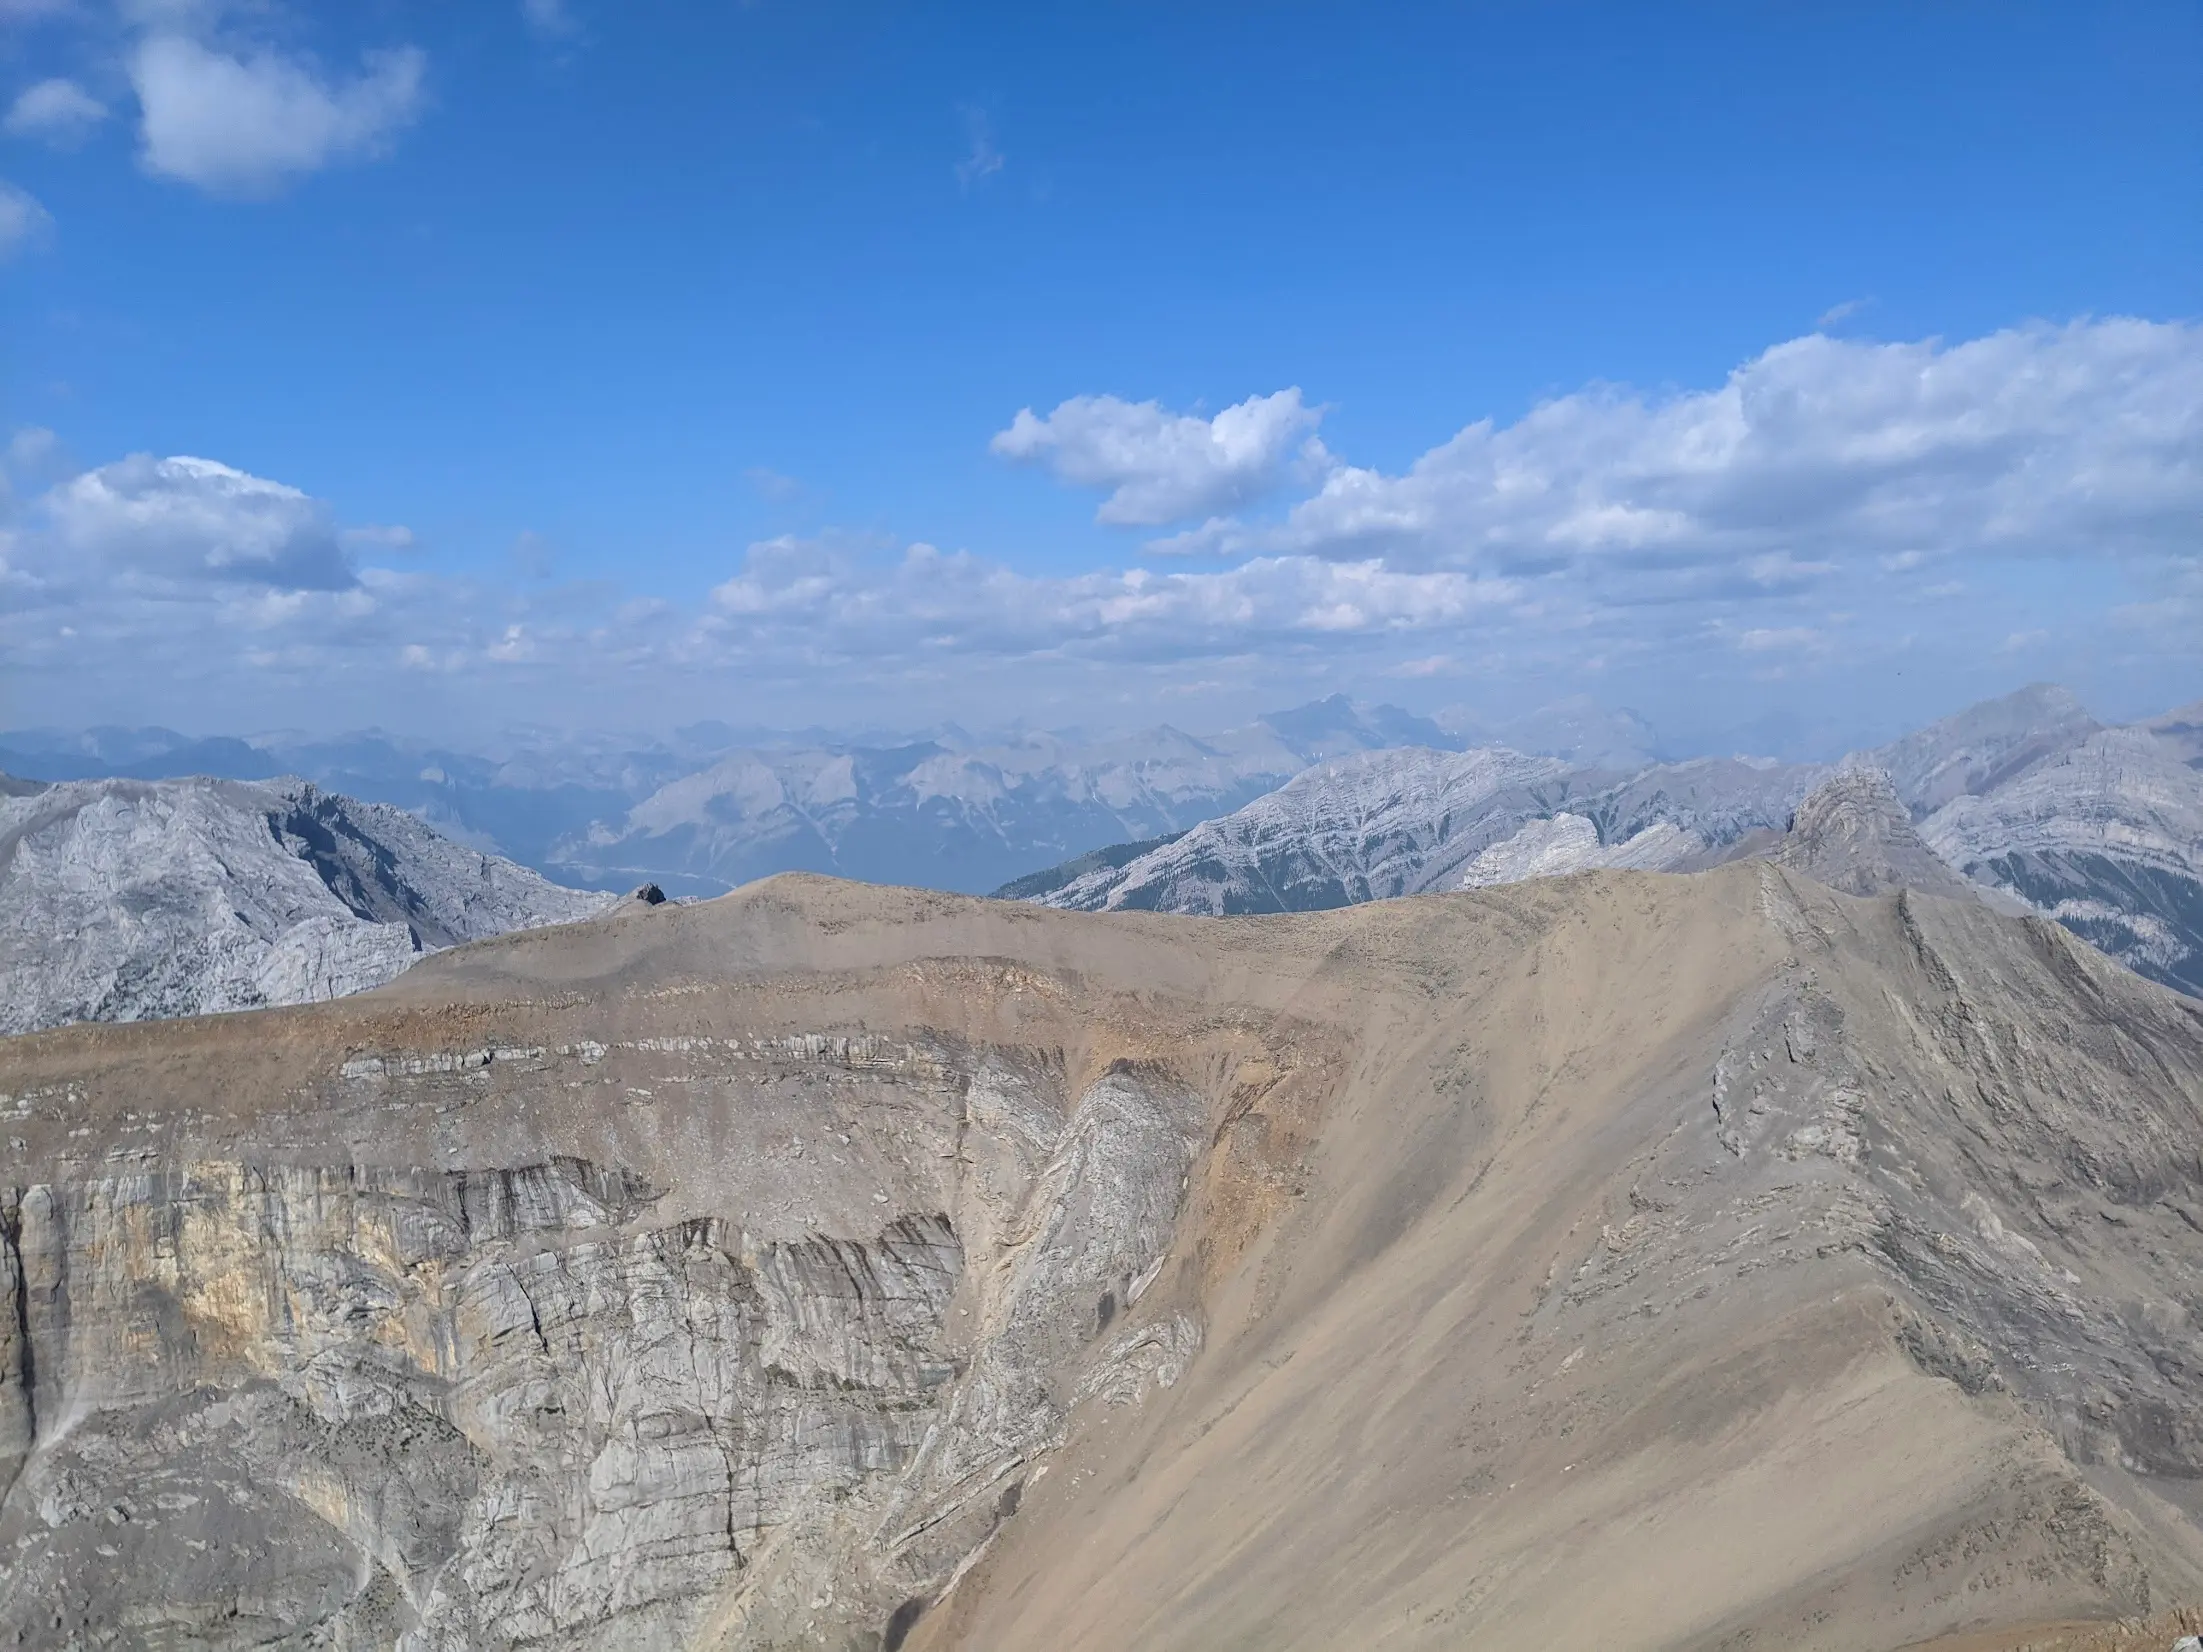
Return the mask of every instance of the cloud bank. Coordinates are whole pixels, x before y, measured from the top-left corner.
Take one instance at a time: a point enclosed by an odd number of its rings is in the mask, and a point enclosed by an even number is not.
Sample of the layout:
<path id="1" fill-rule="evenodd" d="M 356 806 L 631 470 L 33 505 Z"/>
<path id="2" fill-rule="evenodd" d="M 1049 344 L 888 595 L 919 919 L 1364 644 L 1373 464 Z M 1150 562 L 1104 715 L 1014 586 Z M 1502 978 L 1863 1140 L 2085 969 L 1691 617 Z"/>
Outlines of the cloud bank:
<path id="1" fill-rule="evenodd" d="M 2008 675 L 2015 652 L 2052 670 L 2077 636 L 2192 685 L 2203 662 L 2203 328 L 2112 319 L 2012 330 L 1965 343 L 1857 344 L 1813 336 L 1772 348 L 1711 389 L 1656 398 L 1601 385 L 1542 404 L 1511 424 L 1477 421 L 1396 474 L 1350 465 L 1311 445 L 1318 416 L 1295 389 L 1250 399 L 1209 418 L 1095 395 L 1019 416 L 992 440 L 995 452 L 1099 493 L 1105 522 L 1199 524 L 1180 535 L 1229 560 L 1036 572 L 1048 563 L 826 530 L 732 549 L 723 572 L 682 600 L 647 599 L 496 558 L 497 575 L 458 575 L 401 528 L 347 524 L 301 490 L 210 459 L 133 457 L 14 489 L 22 503 L 0 535 L 0 646 L 22 674 L 65 689 L 114 676 L 157 703 L 179 680 L 269 696 L 353 682 L 371 702 L 401 679 L 547 716 L 691 706 L 707 683 L 770 699 L 783 721 L 834 714 L 983 715 L 1045 704 L 1160 703 L 1198 683 L 1289 693 L 1320 684 L 1536 677 L 1563 688 L 1631 669 L 1746 700 L 1771 679 L 1969 660 Z M 1253 510 L 1302 475 L 1297 494 Z"/>
<path id="2" fill-rule="evenodd" d="M 71 561 L 72 570 L 95 571 L 109 579 L 240 583 L 281 591 L 346 589 L 357 583 L 328 509 L 299 490 L 252 476 L 217 462 L 189 457 L 160 459 L 138 454 L 74 477 L 45 496 L 42 513 L 57 546 Z"/>
<path id="3" fill-rule="evenodd" d="M 1340 463 L 1278 522 L 1215 521 L 1158 543 L 1157 549 L 1307 554 L 1533 575 L 1564 569 L 1652 572 L 1714 568 L 1744 581 L 1871 556 L 1919 564 L 1969 555 L 2154 557 L 2191 548 L 2203 494 L 2203 331 L 2181 324 L 2110 320 L 2008 330 L 1968 343 L 1857 343 L 1816 335 L 1781 344 L 1736 370 L 1720 388 L 1658 400 L 1599 386 L 1541 404 L 1511 426 L 1477 421 L 1397 475 Z"/>

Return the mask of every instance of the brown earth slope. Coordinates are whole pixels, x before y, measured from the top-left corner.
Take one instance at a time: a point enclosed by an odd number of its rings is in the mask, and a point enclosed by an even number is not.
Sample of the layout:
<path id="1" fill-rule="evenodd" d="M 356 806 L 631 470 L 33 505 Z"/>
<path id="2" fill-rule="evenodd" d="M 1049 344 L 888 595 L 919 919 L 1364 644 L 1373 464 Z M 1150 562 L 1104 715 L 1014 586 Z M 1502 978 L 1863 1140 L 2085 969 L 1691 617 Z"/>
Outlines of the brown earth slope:
<path id="1" fill-rule="evenodd" d="M 1984 1649 L 2203 1600 L 2203 1007 L 2126 975 L 2051 925 L 1912 894 L 1853 899 L 1768 864 L 1683 877 L 1611 872 L 1301 917 L 1221 921 L 1071 913 L 802 879 L 459 949 L 358 1000 L 243 1016 L 47 1033 L 0 1043 L 0 1627 L 29 1645 L 1079 1648 L 1894 1648 L 1959 1636 Z"/>

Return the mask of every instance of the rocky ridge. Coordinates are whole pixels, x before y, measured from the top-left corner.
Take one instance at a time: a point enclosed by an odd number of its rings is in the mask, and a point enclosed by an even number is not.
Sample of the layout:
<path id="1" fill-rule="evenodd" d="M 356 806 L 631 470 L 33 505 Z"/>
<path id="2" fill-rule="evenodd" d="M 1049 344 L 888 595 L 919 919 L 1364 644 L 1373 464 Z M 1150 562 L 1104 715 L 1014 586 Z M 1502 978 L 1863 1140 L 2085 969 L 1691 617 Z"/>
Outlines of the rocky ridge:
<path id="1" fill-rule="evenodd" d="M 0 1627 L 28 1647 L 729 1648 L 1477 1647 L 1783 1645 L 1875 1652 L 1950 1635 L 2154 1612 L 2203 1596 L 2195 1303 L 2203 1298 L 2203 1014 L 2044 924 L 1909 891 L 1860 900 L 1766 862 L 1679 880 L 1613 871 L 1320 914 L 1191 924 L 779 878 L 713 904 L 648 906 L 441 953 L 379 993 L 246 1017 L 56 1031 L 0 1043 L 0 1552 L 10 1556 Z"/>
<path id="2" fill-rule="evenodd" d="M 582 918 L 602 910 L 611 897 L 564 889 L 519 866 L 448 841 L 404 811 L 331 795 L 303 782 L 266 785 L 204 780 L 67 782 L 0 799 L 0 1032 L 21 1032 L 74 1020 L 132 1020 L 312 1001 L 380 986 L 433 950 L 515 929 Z"/>
<path id="3" fill-rule="evenodd" d="M 1099 853 L 1080 875 L 1039 875 L 1013 894 L 1082 911 L 1127 908 L 1207 913 L 1315 910 L 1348 902 L 1618 866 L 1684 872 L 1735 858 L 1808 852 L 1783 837 L 1808 794 L 1830 776 L 1883 774 L 1905 823 L 1884 803 L 1850 797 L 1843 815 L 1880 870 L 1865 882 L 1898 883 L 1948 894 L 1965 887 L 2054 918 L 2141 974 L 2203 996 L 2203 735 L 2203 713 L 2182 710 L 2127 728 L 2104 728 L 2062 689 L 2039 687 L 1987 703 L 1831 767 L 1703 759 L 1620 774 L 1547 760 L 1532 786 L 1515 782 L 1529 760 L 1490 748 L 1455 754 L 1408 750 L 1373 753 L 1318 767 L 1244 810 L 1138 854 Z M 1381 821 L 1361 800 L 1383 796 Z"/>
<path id="4" fill-rule="evenodd" d="M 1891 893 L 1904 889 L 1955 899 L 1979 898 L 1987 892 L 1961 878 L 1921 837 L 1887 774 L 1877 768 L 1844 768 L 1821 783 L 1799 803 L 1783 839 L 1767 851 L 1767 857 L 1845 893 L 1864 896 Z"/>
<path id="5" fill-rule="evenodd" d="M 1492 747 L 1454 753 L 1405 747 L 1320 764 L 1254 804 L 1131 858 L 1106 855 L 1079 877 L 1045 880 L 1036 902 L 1074 910 L 1160 910 L 1218 915 L 1319 910 L 1365 901 L 1613 866 L 1662 871 L 1711 864 L 1750 832 L 1779 830 L 1823 769 L 1704 758 L 1623 775 Z"/>

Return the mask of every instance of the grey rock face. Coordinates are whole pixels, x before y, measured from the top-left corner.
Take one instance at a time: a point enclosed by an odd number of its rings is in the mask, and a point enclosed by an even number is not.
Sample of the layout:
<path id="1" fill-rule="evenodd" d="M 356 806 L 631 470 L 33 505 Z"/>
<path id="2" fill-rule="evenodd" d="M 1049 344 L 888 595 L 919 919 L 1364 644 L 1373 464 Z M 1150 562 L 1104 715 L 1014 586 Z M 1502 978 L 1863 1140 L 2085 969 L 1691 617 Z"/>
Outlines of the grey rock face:
<path id="1" fill-rule="evenodd" d="M 516 928 L 574 920 L 601 910 L 608 897 L 560 888 L 526 869 L 450 842 L 401 810 L 331 795 L 301 782 L 265 785 L 210 780 L 148 781 L 69 782 L 0 801 L 0 1032 L 15 1033 L 75 1020 L 123 1021 L 325 999 L 382 984 L 428 951 Z"/>
<path id="2" fill-rule="evenodd" d="M 1991 793 L 2044 757 L 2073 746 L 2103 728 L 2072 693 L 2055 685 L 2037 684 L 1931 724 L 1872 752 L 1871 761 L 1890 776 L 1894 789 L 1919 816 L 1931 813 L 1956 798 Z"/>
<path id="3" fill-rule="evenodd" d="M 1146 854 L 1052 885 L 1033 898 L 1040 904 L 1083 910 L 1144 909 L 1223 914 L 1324 909 L 1368 900 L 1618 864 L 1661 870 L 1695 863 L 1754 829 L 1778 829 L 1818 771 L 1719 759 L 1664 765 L 1627 777 L 1497 748 L 1451 753 L 1410 748 L 1364 755 L 1318 766 L 1233 815 L 1207 823 Z"/>
<path id="4" fill-rule="evenodd" d="M 1585 816 L 1564 811 L 1549 818 L 1531 820 L 1509 838 L 1488 847 L 1476 856 L 1460 879 L 1460 888 L 1481 888 L 1599 868 L 1665 870 L 1696 857 L 1707 847 L 1695 836 L 1665 821 L 1655 823 L 1611 846 L 1601 842 L 1595 824 Z"/>
<path id="5" fill-rule="evenodd" d="M 2001 764 L 1993 783 L 1934 802 L 1950 787 L 1938 785 L 1908 797 L 1925 843 L 1968 877 L 2057 920 L 2137 972 L 2191 994 L 2203 995 L 2203 763 L 2190 748 L 2189 724 L 2178 714 L 2121 729 L 2061 722 L 2063 743 L 2052 745 L 2051 732 L 2025 745 L 2026 762 Z"/>
<path id="6" fill-rule="evenodd" d="M 1978 890 L 1966 883 L 1922 840 L 1886 775 L 1871 768 L 1842 769 L 1821 783 L 1800 803 L 1784 841 L 1767 857 L 1845 893 L 1864 896 L 1883 894 L 1902 888 L 1954 898 L 1974 898 Z"/>
<path id="7" fill-rule="evenodd" d="M 408 1119 L 587 1088 L 599 1110 L 668 1102 L 659 1143 L 628 1137 L 663 1180 L 577 1158 L 445 1171 L 270 1159 L 265 1148 L 0 1191 L 0 1550 L 9 1557 L 0 1628 L 27 1645 L 348 1646 L 443 1652 L 493 1648 L 876 1647 L 880 1625 L 985 1540 L 1082 1395 L 1132 1402 L 1183 1367 L 1199 1332 L 1168 1319 L 1125 1348 L 1098 1336 L 1169 1247 L 1203 1111 L 1175 1082 L 1123 1067 L 1068 1098 L 1058 1073 L 955 1047 L 802 1036 L 767 1040 L 659 1039 L 475 1052 L 391 1049 L 313 1076 L 314 1110 L 370 1112 L 402 1137 Z M 741 1145 L 698 1163 L 685 1097 L 708 1091 Z M 11 1115 L 36 1119 L 47 1098 L 26 1097 Z"/>
<path id="8" fill-rule="evenodd" d="M 1619 775 L 1491 749 L 1460 754 L 1391 750 L 1319 767 L 1234 814 L 1137 853 L 1102 851 L 1001 893 L 1079 910 L 1130 907 L 1202 913 L 1308 910 L 1452 887 L 1478 887 L 1607 866 L 1686 871 L 1727 859 L 1773 856 L 1856 894 L 1900 887 L 1983 896 L 2050 916 L 2142 975 L 2203 996 L 2203 710 L 2190 708 L 2126 728 L 2104 728 L 2063 689 L 2037 687 L 1970 710 L 1833 768 L 1702 758 Z M 1811 809 L 1806 795 L 1833 775 L 1832 789 Z M 1869 796 L 1857 774 L 1886 775 Z M 1801 831 L 1785 838 L 1795 810 Z"/>
<path id="9" fill-rule="evenodd" d="M 1456 754 L 1409 747 L 1321 764 L 1236 813 L 1196 827 L 1177 839 L 1121 865 L 1104 864 L 1037 897 L 1039 904 L 1082 910 L 1138 909 L 1227 914 L 1326 909 L 1436 887 L 1486 846 L 1571 796 L 1565 763 L 1493 748 Z"/>

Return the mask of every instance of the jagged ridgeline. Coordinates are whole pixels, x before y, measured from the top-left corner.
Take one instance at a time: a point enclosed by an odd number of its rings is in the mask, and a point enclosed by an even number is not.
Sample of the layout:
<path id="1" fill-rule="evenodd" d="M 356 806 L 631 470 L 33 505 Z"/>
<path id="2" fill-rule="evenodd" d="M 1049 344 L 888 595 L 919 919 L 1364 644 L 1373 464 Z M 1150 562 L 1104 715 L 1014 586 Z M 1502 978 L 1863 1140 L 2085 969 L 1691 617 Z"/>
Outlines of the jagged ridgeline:
<path id="1" fill-rule="evenodd" d="M 108 779 L 16 788 L 0 800 L 0 1034 L 78 1020 L 132 1020 L 310 1001 L 379 986 L 436 949 L 514 929 L 583 918 L 602 910 L 613 897 L 559 887 L 528 869 L 452 842 L 402 810 L 330 794 L 304 782 L 257 784 L 203 778 L 154 782 Z"/>
<path id="2" fill-rule="evenodd" d="M 707 904 L 653 903 L 439 952 L 382 989 L 334 1002 L 199 1020 L 64 1028 L 0 1042 L 0 1643 L 60 1647 L 1083 1649 L 1749 1647 L 2079 1652 L 2087 1625 L 2202 1603 L 2203 1007 L 2116 967 L 2054 923 L 1910 890 L 1847 896 L 1773 858 L 1676 879 L 1618 870 L 1262 920 L 1087 913 L 784 877 Z M 1874 793 L 1806 817 L 1790 848 L 1818 872 L 1906 865 L 1910 824 Z"/>
<path id="3" fill-rule="evenodd" d="M 1318 764 L 1252 804 L 1165 841 L 1099 851 L 1005 887 L 999 894 L 1066 908 L 1223 914 L 1310 911 L 1403 895 L 1499 884 L 1602 867 L 1687 871 L 1772 853 L 1849 888 L 1907 886 L 1945 894 L 1968 890 L 2001 906 L 2046 914 L 2143 975 L 2203 996 L 2203 708 L 2191 707 L 2124 728 L 2100 725 L 2064 690 L 2039 686 L 1977 707 L 1835 766 L 1704 758 L 1619 771 L 1503 749 L 1373 751 Z"/>
<path id="4" fill-rule="evenodd" d="M 308 783 L 110 777 L 47 786 L 0 777 L 0 1031 L 312 1001 L 379 984 L 440 945 L 592 914 L 609 897 L 548 882 L 538 871 L 624 889 L 643 881 L 676 894 L 722 893 L 730 880 L 800 868 L 936 887 L 982 889 L 1020 870 L 997 894 L 1056 906 L 1233 914 L 1296 911 L 1606 867 L 1685 871 L 1776 852 L 1847 887 L 1965 888 L 2004 906 L 2047 914 L 2150 979 L 2203 994 L 2203 721 L 2194 709 L 2107 729 L 2060 689 L 2036 688 L 1985 704 L 1834 767 L 1725 759 L 1646 764 L 1651 731 L 1564 706 L 1513 731 L 1537 749 L 1434 750 L 1445 731 L 1392 709 L 1328 700 L 1205 740 L 1163 728 L 1092 746 L 1039 736 L 1011 748 L 737 752 L 665 783 L 634 809 L 603 856 L 551 854 L 552 822 L 616 798 L 556 763 L 504 762 L 457 790 L 458 757 L 375 742 L 382 767 L 365 763 L 359 740 L 279 749 L 386 799 L 381 805 Z M 154 759 L 120 736 L 103 750 L 136 766 L 219 759 L 262 773 L 277 753 L 234 741 L 192 742 Z M 1804 803 L 1835 776 L 1885 775 L 1911 831 L 1880 801 L 1836 789 L 1846 824 L 1817 819 Z M 592 751 L 591 762 L 646 784 L 696 753 Z M 490 850 L 532 844 L 538 872 Z M 1832 847 L 1879 870 L 1829 871 Z M 1823 851 L 1785 842 L 1795 813 Z"/>

